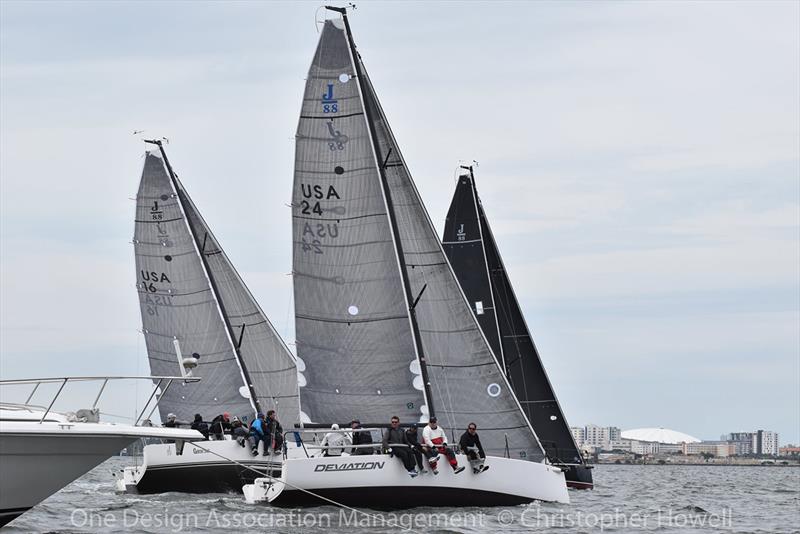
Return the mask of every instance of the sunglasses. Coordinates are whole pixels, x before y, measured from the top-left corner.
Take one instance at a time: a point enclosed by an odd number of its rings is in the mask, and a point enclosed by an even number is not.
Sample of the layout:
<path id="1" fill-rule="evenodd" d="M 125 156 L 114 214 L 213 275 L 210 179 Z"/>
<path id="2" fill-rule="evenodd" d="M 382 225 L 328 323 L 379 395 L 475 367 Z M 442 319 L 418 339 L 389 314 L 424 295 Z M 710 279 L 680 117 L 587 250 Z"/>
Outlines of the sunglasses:
<path id="1" fill-rule="evenodd" d="M 468 427 L 468 430 L 476 430 L 476 427 Z"/>

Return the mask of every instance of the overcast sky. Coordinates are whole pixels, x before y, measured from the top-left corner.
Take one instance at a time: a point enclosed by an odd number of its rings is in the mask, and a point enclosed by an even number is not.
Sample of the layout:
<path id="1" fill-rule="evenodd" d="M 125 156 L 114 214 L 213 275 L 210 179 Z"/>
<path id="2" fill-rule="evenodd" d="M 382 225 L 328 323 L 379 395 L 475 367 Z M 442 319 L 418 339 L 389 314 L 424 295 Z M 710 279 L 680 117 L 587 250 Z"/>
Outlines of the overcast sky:
<path id="1" fill-rule="evenodd" d="M 710 440 L 730 431 L 765 429 L 781 432 L 781 442 L 800 442 L 800 2 L 706 2 L 546 3 L 360 3 L 351 20 L 355 38 L 415 180 L 439 232 L 452 195 L 458 160 L 478 160 L 477 185 L 526 317 L 571 425 L 664 426 Z M 308 66 L 317 42 L 315 3 L 0 2 L 0 372 L 3 377 L 148 373 L 138 308 L 132 245 L 134 202 L 145 147 L 133 130 L 170 138 L 168 153 L 185 186 L 278 330 L 293 344 L 290 201 L 295 130 Z M 104 411 L 131 415 L 142 390 L 126 397 L 111 395 Z"/>

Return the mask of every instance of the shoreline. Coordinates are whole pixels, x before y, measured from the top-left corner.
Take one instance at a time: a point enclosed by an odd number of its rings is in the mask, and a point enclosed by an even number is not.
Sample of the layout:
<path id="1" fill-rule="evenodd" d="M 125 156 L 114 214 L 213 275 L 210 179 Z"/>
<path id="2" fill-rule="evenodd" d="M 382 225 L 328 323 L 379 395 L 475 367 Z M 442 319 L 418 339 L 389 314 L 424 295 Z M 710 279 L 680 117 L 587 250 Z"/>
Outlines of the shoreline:
<path id="1" fill-rule="evenodd" d="M 655 466 L 653 467 L 694 466 L 721 467 L 743 467 L 776 468 L 796 468 L 800 467 L 800 463 L 795 463 L 786 465 L 780 464 L 764 464 L 756 463 L 752 464 L 732 463 L 660 463 L 656 462 L 640 463 L 626 463 L 604 462 L 598 462 L 587 465 L 596 466 L 617 466 L 636 467 Z"/>

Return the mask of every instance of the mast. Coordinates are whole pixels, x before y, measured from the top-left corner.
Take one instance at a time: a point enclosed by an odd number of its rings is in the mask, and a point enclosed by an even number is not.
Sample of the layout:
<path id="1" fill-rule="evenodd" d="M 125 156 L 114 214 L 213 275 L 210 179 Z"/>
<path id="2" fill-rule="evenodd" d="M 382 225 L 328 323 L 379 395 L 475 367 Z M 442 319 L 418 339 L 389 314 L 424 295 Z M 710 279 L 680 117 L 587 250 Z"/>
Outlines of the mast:
<path id="1" fill-rule="evenodd" d="M 503 341 L 498 313 L 495 300 L 491 272 L 489 268 L 484 239 L 480 212 L 478 208 L 478 195 L 474 177 L 473 166 L 463 166 L 462 164 L 461 168 L 469 171 L 470 183 L 475 211 L 476 218 L 480 239 L 482 255 L 487 276 L 492 306 L 492 312 L 494 316 L 494 321 L 498 337 L 499 354 L 503 373 L 508 377 L 508 369 L 506 365 Z"/>
<path id="2" fill-rule="evenodd" d="M 391 229 L 406 298 L 409 317 L 412 328 L 412 333 L 420 366 L 429 419 L 435 415 L 430 382 L 415 309 L 417 303 L 425 288 L 425 286 L 415 298 L 412 293 L 405 265 L 405 261 L 398 227 L 396 222 L 392 198 L 382 161 L 378 140 L 373 127 L 373 117 L 370 108 L 364 99 L 367 89 L 347 16 L 346 9 L 330 6 L 325 6 L 327 10 L 333 11 L 341 14 L 345 27 L 345 31 L 352 58 L 358 84 L 362 98 L 367 125 L 377 165 L 387 209 L 387 213 Z"/>
<path id="3" fill-rule="evenodd" d="M 218 288 L 208 264 L 201 243 L 190 223 L 186 222 L 205 271 L 228 334 L 229 340 L 242 373 L 245 384 L 249 391 L 251 402 L 256 412 L 261 412 L 261 408 L 249 374 L 245 363 L 239 351 L 239 346 L 234 341 L 237 337 L 233 330 L 224 307 L 224 305 L 220 297 Z M 172 185 L 176 192 L 177 198 L 185 218 L 184 198 L 182 198 L 183 190 L 178 183 L 161 141 L 157 140 L 145 140 L 146 143 L 157 145 L 165 163 Z"/>

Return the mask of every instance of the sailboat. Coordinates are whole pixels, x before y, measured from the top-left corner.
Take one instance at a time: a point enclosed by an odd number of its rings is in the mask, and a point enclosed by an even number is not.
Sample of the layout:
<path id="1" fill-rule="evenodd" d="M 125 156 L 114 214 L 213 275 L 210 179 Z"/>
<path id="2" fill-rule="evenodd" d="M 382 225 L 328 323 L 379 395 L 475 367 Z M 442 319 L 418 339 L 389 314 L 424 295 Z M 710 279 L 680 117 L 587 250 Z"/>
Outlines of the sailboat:
<path id="1" fill-rule="evenodd" d="M 462 171 L 447 215 L 442 242 L 452 267 L 482 329 L 523 408 L 524 413 L 536 432 L 550 461 L 567 469 L 565 474 L 568 487 L 579 489 L 593 488 L 592 474 L 575 442 L 526 323 L 498 249 L 475 185 L 474 171 L 471 166 L 461 166 Z"/>
<path id="2" fill-rule="evenodd" d="M 294 424 L 299 418 L 298 372 L 294 358 L 240 277 L 170 165 L 162 141 L 150 140 L 153 149 L 146 152 L 137 201 L 134 244 L 141 313 L 150 367 L 154 374 L 169 374 L 186 367 L 203 380 L 159 391 L 159 411 L 163 422 L 172 413 L 180 421 L 192 421 L 197 413 L 207 422 L 224 411 L 248 424 L 258 412 L 276 411 L 284 424 Z M 253 458 L 249 447 L 242 447 L 233 439 L 197 443 L 149 445 L 145 447 L 143 465 L 125 469 L 119 488 L 146 493 L 172 491 L 203 492 L 241 490 L 242 479 L 251 480 L 257 473 L 280 468 L 279 460 L 266 451 Z"/>
<path id="3" fill-rule="evenodd" d="M 297 355 L 306 373 L 301 385 L 302 421 L 325 425 L 358 419 L 372 423 L 388 423 L 391 416 L 399 416 L 402 425 L 426 423 L 435 415 L 453 445 L 471 422 L 477 423 L 490 470 L 476 475 L 471 470 L 458 474 L 448 468 L 436 475 L 429 472 L 412 479 L 397 459 L 384 455 L 321 457 L 306 447 L 307 455 L 287 455 L 279 478 L 262 477 L 244 488 L 246 501 L 288 505 L 319 503 L 319 496 L 350 505 L 382 507 L 499 505 L 541 501 L 569 502 L 563 472 L 545 461 L 544 452 L 468 306 L 396 142 L 354 42 L 345 9 L 327 7 L 341 16 L 325 21 L 308 75 L 297 133 L 293 201 L 293 266 Z M 458 455 L 459 464 L 467 464 L 466 456 Z"/>

